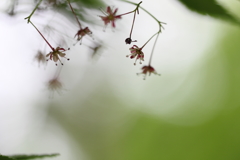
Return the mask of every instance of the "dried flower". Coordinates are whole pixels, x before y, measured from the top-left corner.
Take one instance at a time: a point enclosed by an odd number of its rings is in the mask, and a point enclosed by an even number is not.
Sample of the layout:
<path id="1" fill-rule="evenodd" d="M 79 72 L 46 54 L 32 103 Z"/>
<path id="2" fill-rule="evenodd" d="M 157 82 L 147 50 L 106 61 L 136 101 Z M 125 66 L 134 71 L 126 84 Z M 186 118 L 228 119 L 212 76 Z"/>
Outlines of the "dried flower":
<path id="1" fill-rule="evenodd" d="M 60 61 L 61 64 L 63 65 L 63 64 L 60 59 L 59 56 L 67 59 L 68 60 L 70 59 L 65 57 L 66 54 L 62 52 L 67 51 L 63 48 L 57 47 L 55 50 L 54 48 L 52 49 L 54 50 L 45 56 L 50 58 L 46 60 L 48 61 L 49 59 L 54 61 L 55 62 Z M 57 67 L 57 62 L 56 65 Z"/>
<path id="2" fill-rule="evenodd" d="M 118 9 L 116 8 L 113 13 L 112 9 L 109 7 L 111 6 L 108 6 L 106 12 L 102 12 L 107 16 L 99 16 L 104 22 L 107 27 L 107 24 L 111 22 L 113 28 L 115 28 L 115 20 L 117 19 L 121 19 L 121 15 L 116 15 L 116 13 Z"/>
<path id="3" fill-rule="evenodd" d="M 152 73 L 160 76 L 160 74 L 158 74 L 152 66 L 148 65 L 149 66 L 143 66 L 142 69 L 142 73 L 136 73 L 139 75 L 140 74 L 144 74 L 144 80 L 145 80 L 148 73 L 149 73 L 149 77 L 151 74 Z"/>
<path id="4" fill-rule="evenodd" d="M 90 31 L 88 27 L 83 28 L 85 29 L 80 29 L 76 34 L 74 37 L 74 39 L 77 35 L 77 41 L 79 41 L 86 35 L 87 35 L 91 36 L 92 32 Z"/>
<path id="5" fill-rule="evenodd" d="M 136 65 L 136 61 L 139 59 L 140 60 L 140 64 L 142 64 L 141 60 L 142 61 L 144 61 L 144 53 L 142 52 L 142 48 L 138 48 L 138 46 L 134 45 L 129 49 L 131 53 L 132 54 L 125 56 L 128 57 L 130 56 L 131 60 L 132 59 L 136 57 L 136 59 L 134 65 Z"/>

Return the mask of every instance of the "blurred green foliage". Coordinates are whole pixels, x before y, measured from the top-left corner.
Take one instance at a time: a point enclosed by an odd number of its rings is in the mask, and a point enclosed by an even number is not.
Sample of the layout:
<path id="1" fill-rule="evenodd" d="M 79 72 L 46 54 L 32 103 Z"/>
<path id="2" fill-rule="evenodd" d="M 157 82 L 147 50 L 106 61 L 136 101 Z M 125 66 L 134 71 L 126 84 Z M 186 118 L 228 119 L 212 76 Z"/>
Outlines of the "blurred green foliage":
<path id="1" fill-rule="evenodd" d="M 230 160 L 240 160 L 240 98 L 240 65 L 239 61 L 240 57 L 240 32 L 239 28 L 232 26 L 223 26 L 218 28 L 225 31 L 221 38 L 217 39 L 207 52 L 205 59 L 201 63 L 201 69 L 193 68 L 191 72 L 197 74 L 190 74 L 188 78 L 188 82 L 195 81 L 194 76 L 199 77 L 200 82 L 183 101 L 185 103 L 175 104 L 179 107 L 174 114 L 167 118 L 129 109 L 135 103 L 130 101 L 128 105 L 122 103 L 117 94 L 112 90 L 107 81 L 98 83 L 100 87 L 93 93 L 83 100 L 77 96 L 64 108 L 52 105 L 50 114 L 64 129 L 78 146 L 88 155 L 90 160 L 144 160 L 148 159 L 153 160 Z M 171 95 L 172 102 L 180 95 L 185 93 L 189 83 L 186 83 L 178 94 Z M 161 91 L 145 94 L 146 98 L 142 97 L 142 101 L 146 100 L 153 94 L 157 95 L 165 91 Z M 157 99 L 155 103 L 157 107 L 160 103 Z M 193 124 L 199 118 L 201 122 Z M 80 83 L 78 87 L 84 90 Z M 135 107 L 141 109 L 141 104 Z M 81 93 L 73 93 L 73 95 L 78 95 Z M 158 82 L 151 85 L 156 86 Z"/>
<path id="2" fill-rule="evenodd" d="M 6 156 L 0 155 L 0 160 L 26 160 L 37 159 L 44 158 L 55 157 L 59 155 L 60 154 L 43 154 L 41 155 L 18 155 Z"/>
<path id="3" fill-rule="evenodd" d="M 228 11 L 223 7 L 215 0 L 178 0 L 183 4 L 189 9 L 195 12 L 203 15 L 207 15 L 211 16 L 215 18 L 220 18 L 224 20 L 225 20 L 239 24 L 239 20 L 234 17 L 228 13 Z"/>
<path id="4" fill-rule="evenodd" d="M 99 82 L 100 87 L 95 89 L 95 92 L 83 99 L 79 98 L 80 93 L 73 93 L 74 96 L 65 104 L 66 108 L 61 108 L 56 104 L 51 104 L 49 115 L 60 124 L 61 127 L 67 132 L 69 136 L 78 146 L 77 150 L 81 148 L 88 155 L 90 160 L 177 160 L 240 160 L 240 97 L 240 65 L 239 61 L 240 57 L 240 33 L 239 28 L 229 26 L 221 29 L 225 31 L 225 35 L 217 40 L 211 48 L 207 51 L 209 55 L 202 64 L 201 68 L 200 83 L 185 100 L 183 104 L 178 104 L 180 109 L 167 120 L 157 116 L 129 109 L 133 103 L 129 101 L 129 106 L 123 104 L 116 93 L 111 89 L 110 82 L 104 81 Z M 239 23 L 237 19 L 232 16 L 221 6 L 214 0 L 178 0 L 191 10 L 204 15 L 208 15 L 230 21 L 235 23 Z M 82 13 L 82 7 L 93 8 L 104 6 L 104 2 L 97 0 L 75 0 L 74 2 L 77 6 L 78 14 Z M 198 118 L 202 119 L 202 123 L 191 125 L 185 125 L 175 122 L 185 119 L 188 121 L 194 121 Z M 71 13 L 66 3 L 63 3 L 55 7 L 70 15 Z M 183 93 L 188 86 L 188 82 L 177 95 L 172 95 L 172 100 Z M 191 74 L 187 79 L 193 82 L 195 74 Z M 84 86 L 79 83 L 79 92 L 82 92 Z M 153 94 L 160 94 L 157 92 L 146 96 Z M 155 101 L 157 106 L 159 101 Z M 193 72 L 197 71 L 193 69 Z M 136 106 L 137 108 L 142 106 Z M 82 83 L 87 84 L 88 82 Z"/>

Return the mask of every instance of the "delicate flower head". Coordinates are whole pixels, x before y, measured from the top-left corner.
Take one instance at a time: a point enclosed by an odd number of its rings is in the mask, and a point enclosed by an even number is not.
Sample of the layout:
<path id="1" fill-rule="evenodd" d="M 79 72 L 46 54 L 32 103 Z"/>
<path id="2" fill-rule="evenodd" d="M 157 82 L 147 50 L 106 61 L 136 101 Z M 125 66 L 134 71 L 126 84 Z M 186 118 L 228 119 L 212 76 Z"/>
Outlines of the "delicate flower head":
<path id="1" fill-rule="evenodd" d="M 77 41 L 79 41 L 86 35 L 92 36 L 91 35 L 92 33 L 88 27 L 83 28 L 85 29 L 80 29 L 76 34 L 74 37 L 74 39 L 77 35 Z"/>
<path id="2" fill-rule="evenodd" d="M 159 74 L 158 74 L 152 66 L 148 65 L 149 66 L 143 66 L 142 69 L 142 73 L 136 73 L 139 75 L 140 74 L 144 74 L 144 80 L 145 80 L 148 73 L 149 73 L 149 77 L 151 74 L 152 73 L 157 75 L 161 75 Z"/>
<path id="3" fill-rule="evenodd" d="M 121 15 L 116 15 L 116 13 L 118 9 L 116 8 L 113 13 L 113 10 L 109 7 L 111 6 L 108 6 L 106 12 L 104 12 L 105 16 L 99 16 L 104 22 L 107 27 L 107 24 L 111 22 L 112 27 L 115 28 L 115 20 L 117 19 L 121 19 Z"/>
<path id="4" fill-rule="evenodd" d="M 144 53 L 142 52 L 142 48 L 138 48 L 138 46 L 134 45 L 129 49 L 131 53 L 132 54 L 125 56 L 128 57 L 130 56 L 131 60 L 132 59 L 136 57 L 136 59 L 134 65 L 136 65 L 136 62 L 139 58 L 140 62 L 141 65 L 143 60 L 144 62 Z"/>
<path id="5" fill-rule="evenodd" d="M 52 91 L 54 91 L 58 90 L 62 88 L 62 83 L 57 79 L 59 78 L 54 78 L 50 80 L 49 79 L 48 85 L 48 89 Z"/>
<path id="6" fill-rule="evenodd" d="M 58 77 L 56 77 L 54 78 L 50 80 L 49 80 L 47 85 L 48 89 L 51 93 L 50 97 L 52 97 L 54 93 L 54 92 L 58 92 L 58 94 L 59 94 L 63 93 L 61 91 L 63 90 L 62 86 L 63 87 L 62 83 L 60 82 Z"/>
<path id="7" fill-rule="evenodd" d="M 46 64 L 46 56 L 40 51 L 38 51 L 38 52 L 34 59 L 39 62 L 38 63 L 40 66 L 40 63 L 45 64 Z"/>
<path id="8" fill-rule="evenodd" d="M 63 65 L 62 61 L 60 60 L 59 56 L 63 58 L 66 58 L 68 60 L 70 59 L 65 57 L 66 54 L 62 52 L 67 51 L 63 48 L 57 47 L 55 50 L 54 48 L 52 49 L 54 50 L 45 56 L 50 58 L 46 60 L 48 61 L 49 59 L 55 61 L 53 62 L 61 61 L 59 62 Z M 57 63 L 56 64 L 57 66 Z"/>

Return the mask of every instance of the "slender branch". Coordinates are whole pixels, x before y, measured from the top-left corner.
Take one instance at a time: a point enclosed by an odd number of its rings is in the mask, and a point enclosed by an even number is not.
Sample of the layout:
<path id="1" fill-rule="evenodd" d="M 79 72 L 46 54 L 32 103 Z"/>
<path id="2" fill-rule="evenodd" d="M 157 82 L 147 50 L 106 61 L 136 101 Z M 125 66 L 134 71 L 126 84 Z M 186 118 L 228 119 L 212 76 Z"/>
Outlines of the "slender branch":
<path id="1" fill-rule="evenodd" d="M 134 10 L 129 12 L 122 14 L 116 16 L 121 16 L 129 14 L 135 12 Z"/>
<path id="2" fill-rule="evenodd" d="M 140 3 L 136 3 L 126 0 L 119 0 L 125 2 L 126 2 L 130 4 L 137 5 L 137 7 L 141 8 L 143 10 L 148 14 L 154 19 L 158 22 L 163 24 L 167 24 L 158 20 L 158 19 L 145 9 L 143 7 L 139 6 L 142 2 L 142 0 Z"/>
<path id="3" fill-rule="evenodd" d="M 129 14 L 137 11 L 139 15 L 138 9 L 140 5 L 142 2 L 143 1 L 139 2 L 138 5 L 136 2 L 135 6 L 136 4 L 136 8 L 132 11 L 122 14 L 116 16 L 121 16 Z"/>
<path id="4" fill-rule="evenodd" d="M 153 35 L 141 48 L 139 49 L 143 49 L 148 42 L 156 35 L 160 33 L 159 31 Z"/>
<path id="5" fill-rule="evenodd" d="M 28 19 L 27 23 L 29 23 L 32 16 L 35 12 L 39 5 L 41 4 L 42 0 L 39 0 L 38 4 L 37 4 L 31 14 L 27 17 L 24 19 Z"/>
<path id="6" fill-rule="evenodd" d="M 30 20 L 29 21 L 38 32 L 42 37 L 51 49 L 54 51 L 54 49 L 46 39 L 38 29 Z"/>
<path id="7" fill-rule="evenodd" d="M 158 34 L 156 38 L 151 52 L 149 62 L 149 66 L 150 66 L 152 59 L 153 53 L 158 39 L 160 32 L 156 33 Z"/>
<path id="8" fill-rule="evenodd" d="M 164 29 L 162 25 L 163 24 L 167 24 L 158 20 L 158 19 L 145 9 L 143 7 L 139 6 L 139 4 L 126 0 L 119 0 L 125 2 L 126 2 L 130 4 L 137 5 L 137 7 L 141 8 L 143 10 L 148 14 L 156 21 L 158 22 L 159 27 L 159 31 L 152 36 L 141 48 L 142 49 L 156 34 L 157 36 L 154 43 L 150 56 L 149 62 L 149 66 L 150 66 L 152 59 L 153 53 L 158 39 L 160 32 L 161 34 L 161 30 L 162 28 Z"/>
<path id="9" fill-rule="evenodd" d="M 69 0 L 67 0 L 68 3 L 75 17 L 80 28 L 81 30 L 82 28 L 81 23 L 79 21 L 73 8 Z"/>
<path id="10" fill-rule="evenodd" d="M 129 37 L 131 40 L 131 35 L 132 33 L 135 20 L 136 15 L 136 11 L 135 10 L 134 15 L 133 21 L 130 33 L 130 37 Z"/>

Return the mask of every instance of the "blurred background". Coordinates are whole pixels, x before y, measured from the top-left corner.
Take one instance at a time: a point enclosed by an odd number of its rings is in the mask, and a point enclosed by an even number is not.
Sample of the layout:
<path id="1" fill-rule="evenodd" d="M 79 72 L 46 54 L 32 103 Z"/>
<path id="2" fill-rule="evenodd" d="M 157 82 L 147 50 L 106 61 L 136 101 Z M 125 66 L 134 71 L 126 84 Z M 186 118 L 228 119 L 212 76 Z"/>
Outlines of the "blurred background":
<path id="1" fill-rule="evenodd" d="M 127 15 L 116 21 L 116 29 L 109 26 L 104 30 L 104 24 L 98 16 L 103 14 L 99 8 L 105 10 L 106 6 L 113 6 L 118 9 L 118 14 L 132 11 L 136 6 L 121 1 L 76 0 L 73 3 L 74 8 L 79 9 L 77 13 L 83 26 L 88 26 L 93 33 L 92 37 L 88 36 L 84 37 L 81 45 L 72 39 L 78 30 L 78 26 L 65 1 L 54 1 L 46 0 L 35 13 L 31 19 L 55 48 L 61 44 L 66 48 L 71 47 L 66 53 L 71 61 L 64 61 L 64 66 L 56 67 L 54 62 L 38 63 L 36 56 L 39 50 L 46 55 L 50 50 L 38 33 L 24 18 L 28 16 L 36 5 L 36 1 L 22 0 L 1 0 L 0 5 L 1 14 L 0 37 L 0 43 L 2 47 L 0 62 L 1 81 L 0 86 L 0 155 L 27 154 L 60 153 L 56 160 L 160 160 L 184 160 L 188 159 L 201 160 L 240 160 L 240 154 L 240 35 L 239 24 L 236 20 L 239 15 L 240 2 L 233 0 L 222 0 L 217 2 L 236 18 L 235 20 L 227 13 L 215 15 L 211 12 L 203 12 L 197 8 L 191 8 L 190 1 L 163 0 L 159 1 L 153 0 L 144 1 L 141 5 L 158 19 L 166 23 L 165 28 L 159 37 L 152 60 L 152 65 L 161 76 L 154 75 L 148 76 L 143 81 L 143 76 L 135 74 L 141 72 L 141 64 L 133 65 L 134 61 L 126 57 L 129 53 L 130 45 L 126 45 L 124 41 L 129 36 L 133 15 Z M 142 46 L 152 35 L 158 31 L 158 24 L 142 9 L 136 18 L 132 38 L 137 40 L 137 45 Z M 56 91 L 48 90 L 48 82 L 59 72 L 59 80 L 63 86 Z M 153 39 L 144 47 L 145 59 L 143 65 L 147 65 L 154 41 Z M 198 6 L 202 6 L 199 0 L 194 0 Z M 215 10 L 208 4 L 204 8 Z M 97 46 L 101 46 L 96 52 L 92 49 Z"/>

